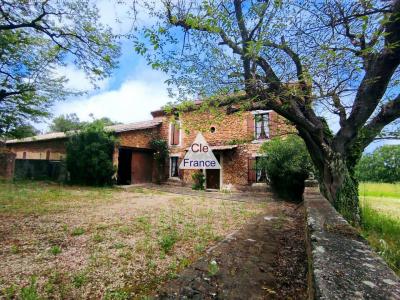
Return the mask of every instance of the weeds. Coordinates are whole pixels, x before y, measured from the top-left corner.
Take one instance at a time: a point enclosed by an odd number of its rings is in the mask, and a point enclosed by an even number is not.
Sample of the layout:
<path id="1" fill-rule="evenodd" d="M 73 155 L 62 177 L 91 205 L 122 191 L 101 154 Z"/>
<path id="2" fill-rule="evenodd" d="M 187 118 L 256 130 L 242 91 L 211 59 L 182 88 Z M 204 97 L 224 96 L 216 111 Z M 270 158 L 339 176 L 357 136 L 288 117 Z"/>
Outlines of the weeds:
<path id="1" fill-rule="evenodd" d="M 26 287 L 21 288 L 20 296 L 22 300 L 38 300 L 40 299 L 39 295 L 37 291 L 36 281 L 36 277 L 32 277 L 31 280 L 30 285 Z"/>
<path id="2" fill-rule="evenodd" d="M 158 242 L 160 247 L 164 253 L 169 253 L 172 249 L 175 243 L 177 242 L 178 238 L 177 232 L 175 230 L 171 230 L 170 232 L 164 234 L 159 238 Z"/>
<path id="3" fill-rule="evenodd" d="M 75 288 L 79 288 L 83 286 L 87 281 L 88 279 L 85 273 L 83 272 L 78 274 L 77 274 L 72 278 L 72 282 Z"/>
<path id="4" fill-rule="evenodd" d="M 212 260 L 208 265 L 208 272 L 209 276 L 215 276 L 219 271 L 219 267 L 216 261 L 214 260 Z"/>
<path id="5" fill-rule="evenodd" d="M 73 236 L 79 236 L 85 233 L 85 230 L 84 229 L 80 227 L 75 227 L 77 228 L 74 228 L 71 234 Z"/>
<path id="6" fill-rule="evenodd" d="M 61 253 L 62 251 L 60 246 L 56 245 L 54 247 L 53 245 L 50 249 L 50 253 L 54 255 L 55 256 Z"/>

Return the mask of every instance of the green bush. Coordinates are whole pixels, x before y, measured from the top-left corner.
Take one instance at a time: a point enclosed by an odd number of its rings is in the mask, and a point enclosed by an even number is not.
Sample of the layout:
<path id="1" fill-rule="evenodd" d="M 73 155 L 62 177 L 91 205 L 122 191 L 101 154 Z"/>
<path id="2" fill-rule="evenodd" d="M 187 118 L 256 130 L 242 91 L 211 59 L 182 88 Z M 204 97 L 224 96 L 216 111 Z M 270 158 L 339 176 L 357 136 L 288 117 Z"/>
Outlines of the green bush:
<path id="1" fill-rule="evenodd" d="M 106 132 L 102 123 L 98 121 L 95 121 L 88 125 L 79 132 L 71 136 L 66 148 L 67 154 L 66 163 L 67 169 L 70 175 L 70 182 L 76 184 L 81 184 L 93 186 L 98 186 L 111 185 L 113 182 L 112 178 L 115 172 L 112 160 L 116 140 L 112 133 Z"/>
<path id="2" fill-rule="evenodd" d="M 376 149 L 373 153 L 363 155 L 358 164 L 356 168 L 356 177 L 361 181 L 384 182 L 391 183 L 400 181 L 400 145 L 386 145 Z"/>
<path id="3" fill-rule="evenodd" d="M 192 184 L 192 189 L 197 190 L 204 190 L 205 188 L 205 177 L 203 173 L 204 172 L 199 171 L 193 174 L 192 173 L 192 178 L 194 182 L 193 186 Z"/>
<path id="4" fill-rule="evenodd" d="M 265 168 L 273 189 L 282 197 L 297 201 L 301 199 L 301 196 L 304 190 L 304 180 L 308 178 L 311 171 L 313 171 L 311 160 L 305 145 L 303 141 L 300 137 L 291 135 L 285 138 L 275 138 L 263 144 L 260 150 L 265 156 L 264 158 L 260 159 L 257 168 Z"/>

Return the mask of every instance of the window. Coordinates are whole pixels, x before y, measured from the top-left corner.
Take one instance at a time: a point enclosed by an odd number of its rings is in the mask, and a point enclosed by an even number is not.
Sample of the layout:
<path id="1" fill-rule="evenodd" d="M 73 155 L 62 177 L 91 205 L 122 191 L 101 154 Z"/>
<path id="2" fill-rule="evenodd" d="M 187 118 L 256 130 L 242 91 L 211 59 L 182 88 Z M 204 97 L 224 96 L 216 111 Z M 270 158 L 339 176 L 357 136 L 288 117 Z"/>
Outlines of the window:
<path id="1" fill-rule="evenodd" d="M 264 157 L 256 157 L 255 169 L 256 175 L 256 182 L 267 182 L 267 176 L 265 168 L 260 166 L 260 163 L 263 158 Z"/>
<path id="2" fill-rule="evenodd" d="M 50 160 L 50 151 L 48 151 L 50 150 L 46 151 L 46 160 Z"/>
<path id="3" fill-rule="evenodd" d="M 267 113 L 263 113 L 261 114 L 256 114 L 255 117 L 255 139 L 258 140 L 268 139 L 269 137 L 269 114 Z"/>
<path id="4" fill-rule="evenodd" d="M 178 157 L 170 157 L 170 177 L 177 177 L 179 176 L 178 167 L 179 169 L 178 162 Z"/>
<path id="5" fill-rule="evenodd" d="M 173 145 L 179 145 L 180 143 L 180 122 L 178 121 L 174 121 L 176 122 L 172 122 L 170 128 L 170 144 Z"/>
<path id="6" fill-rule="evenodd" d="M 249 175 L 248 179 L 249 183 L 264 183 L 269 181 L 265 168 L 261 167 L 260 163 L 263 158 L 264 160 L 264 157 L 251 157 L 249 160 Z"/>
<path id="7" fill-rule="evenodd" d="M 27 153 L 25 152 L 23 152 L 23 159 L 26 159 L 27 155 Z"/>

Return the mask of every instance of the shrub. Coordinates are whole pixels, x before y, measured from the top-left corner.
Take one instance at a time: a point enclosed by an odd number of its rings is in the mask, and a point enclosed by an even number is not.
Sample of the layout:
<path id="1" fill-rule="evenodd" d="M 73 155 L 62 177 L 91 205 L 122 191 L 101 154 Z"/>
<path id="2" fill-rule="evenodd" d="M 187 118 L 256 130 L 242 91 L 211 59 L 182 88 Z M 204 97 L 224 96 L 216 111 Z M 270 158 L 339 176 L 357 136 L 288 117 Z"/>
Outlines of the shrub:
<path id="1" fill-rule="evenodd" d="M 256 168 L 265 168 L 271 183 L 272 188 L 281 196 L 293 200 L 300 200 L 304 189 L 304 180 L 308 178 L 313 169 L 311 160 L 305 145 L 303 141 L 300 137 L 291 135 L 285 138 L 275 138 L 263 144 L 260 150 L 260 152 L 266 156 L 258 162 L 260 165 Z"/>
<path id="2" fill-rule="evenodd" d="M 205 181 L 205 177 L 203 173 L 204 172 L 199 171 L 192 174 L 192 178 L 194 182 L 193 186 L 192 184 L 192 189 L 197 190 L 203 190 L 206 188 L 204 187 Z"/>
<path id="3" fill-rule="evenodd" d="M 102 123 L 98 121 L 94 121 L 79 132 L 71 136 L 66 148 L 67 154 L 66 163 L 70 176 L 70 182 L 76 184 L 81 184 L 95 186 L 112 185 L 112 178 L 115 172 L 112 160 L 116 140 L 112 133 L 106 132 Z"/>
<path id="4" fill-rule="evenodd" d="M 356 167 L 356 177 L 361 181 L 386 182 L 391 183 L 400 181 L 400 145 L 386 145 L 376 149 L 373 153 L 363 155 Z"/>

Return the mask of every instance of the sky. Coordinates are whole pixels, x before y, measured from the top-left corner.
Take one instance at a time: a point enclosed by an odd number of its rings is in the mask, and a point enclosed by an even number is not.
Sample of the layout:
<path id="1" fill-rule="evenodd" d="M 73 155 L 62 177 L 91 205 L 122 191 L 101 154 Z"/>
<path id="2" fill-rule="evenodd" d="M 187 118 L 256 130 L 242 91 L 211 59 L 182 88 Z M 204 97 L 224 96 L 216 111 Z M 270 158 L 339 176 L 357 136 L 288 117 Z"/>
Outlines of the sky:
<path id="1" fill-rule="evenodd" d="M 80 119 L 86 121 L 91 120 L 90 113 L 96 118 L 107 117 L 114 121 L 126 123 L 151 119 L 151 111 L 158 109 L 172 100 L 168 95 L 166 83 L 167 76 L 160 71 L 153 70 L 146 62 L 144 58 L 135 53 L 132 41 L 121 39 L 121 55 L 118 68 L 114 70 L 112 76 L 98 83 L 99 87 L 95 89 L 82 71 L 72 64 L 57 69 L 56 74 L 65 76 L 69 80 L 66 87 L 74 89 L 88 91 L 84 95 L 71 97 L 61 102 L 57 102 L 52 109 L 52 116 L 58 116 L 62 114 L 76 113 Z M 115 1 L 96 1 L 102 23 L 109 25 L 115 33 L 126 33 L 130 31 L 132 22 L 124 7 L 113 3 Z M 39 124 L 34 124 L 38 129 L 45 132 L 51 120 L 47 120 Z M 152 21 L 145 16 L 139 14 L 138 19 L 139 24 L 147 24 Z"/>
<path id="2" fill-rule="evenodd" d="M 125 123 L 147 120 L 151 119 L 151 111 L 156 110 L 174 99 L 168 98 L 167 86 L 165 82 L 167 75 L 160 71 L 154 70 L 146 63 L 145 59 L 135 53 L 132 41 L 125 39 L 121 39 L 121 55 L 118 68 L 114 70 L 112 76 L 98 83 L 98 88 L 94 89 L 84 73 L 71 64 L 64 67 L 60 67 L 55 71 L 60 75 L 64 75 L 69 81 L 66 86 L 73 89 L 87 91 L 85 95 L 71 97 L 62 102 L 56 103 L 52 111 L 54 117 L 63 114 L 75 113 L 83 121 L 88 121 L 92 119 L 91 114 L 96 118 L 107 117 L 114 121 Z M 121 34 L 131 32 L 132 26 L 132 19 L 128 12 L 128 8 L 109 0 L 96 1 L 102 23 L 109 25 L 116 34 Z M 138 25 L 150 25 L 153 21 L 140 10 L 137 20 Z M 400 141 L 380 141 L 372 143 L 365 151 L 370 152 L 382 144 L 398 144 Z M 51 120 L 47 120 L 34 126 L 43 132 L 48 131 L 48 126 Z M 339 125 L 332 115 L 327 118 L 333 130 Z"/>

